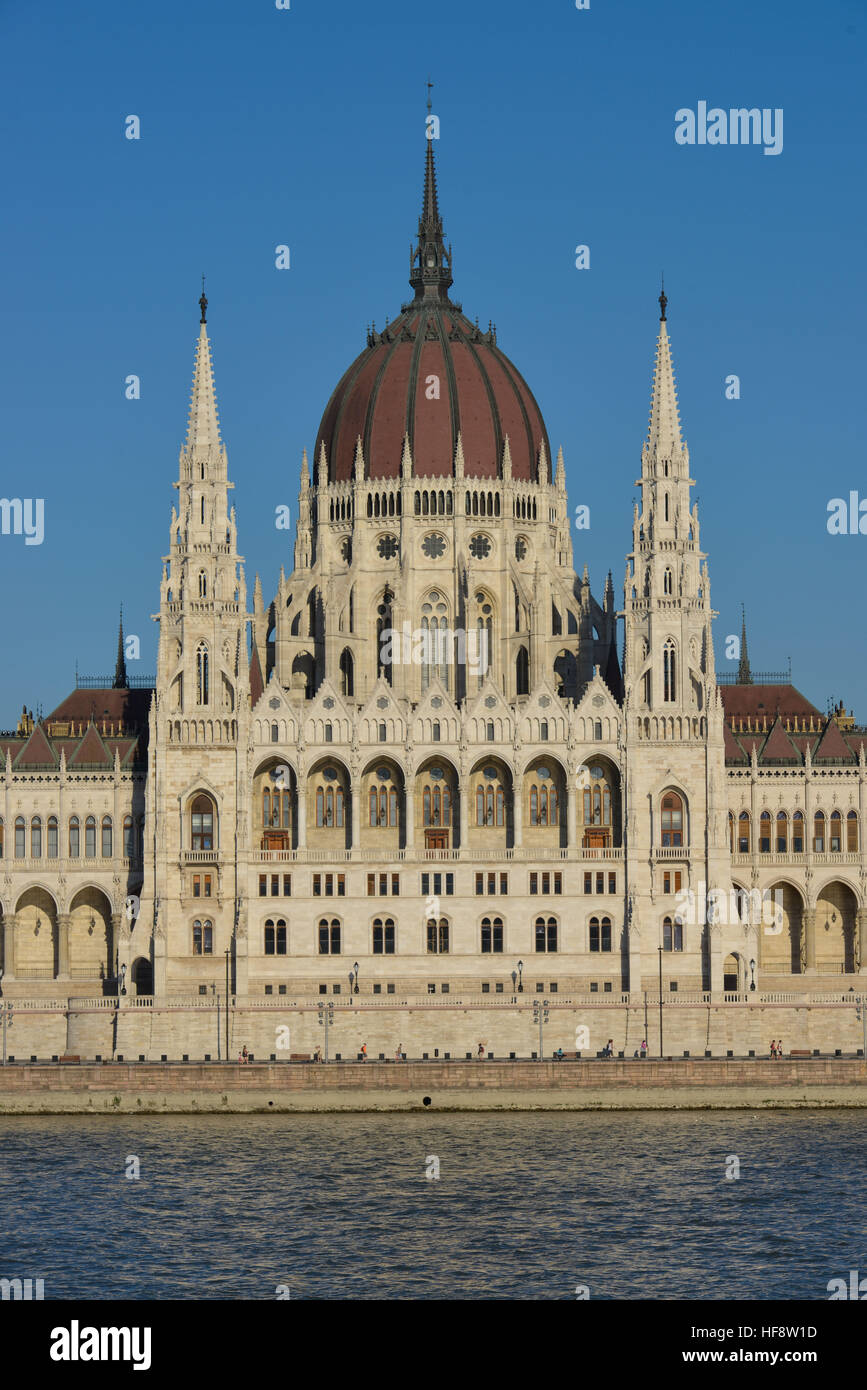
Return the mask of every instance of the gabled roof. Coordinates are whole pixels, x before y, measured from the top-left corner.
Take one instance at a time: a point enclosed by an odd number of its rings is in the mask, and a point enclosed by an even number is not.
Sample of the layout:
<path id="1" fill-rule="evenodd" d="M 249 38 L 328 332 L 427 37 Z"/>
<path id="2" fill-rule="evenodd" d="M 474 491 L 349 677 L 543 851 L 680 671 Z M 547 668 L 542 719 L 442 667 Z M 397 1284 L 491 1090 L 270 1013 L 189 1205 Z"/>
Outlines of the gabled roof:
<path id="1" fill-rule="evenodd" d="M 16 769 L 24 766 L 57 768 L 59 761 L 51 747 L 41 724 L 36 724 L 26 743 L 13 761 L 13 765 Z"/>
<path id="2" fill-rule="evenodd" d="M 726 719 L 734 717 L 742 718 L 751 717 L 755 719 L 778 714 L 793 716 L 815 715 L 822 723 L 826 716 L 790 683 L 779 684 L 719 685 Z"/>
<path id="3" fill-rule="evenodd" d="M 813 751 L 812 756 L 814 761 L 854 762 L 856 758 L 843 736 L 836 721 L 832 718 L 828 723 L 818 745 Z"/>
<path id="4" fill-rule="evenodd" d="M 91 765 L 103 765 L 107 768 L 113 767 L 113 759 L 95 726 L 90 724 L 84 737 L 70 759 L 68 765 L 74 767 L 84 764 Z"/>
<path id="5" fill-rule="evenodd" d="M 778 714 L 759 755 L 759 762 L 791 762 L 799 764 L 803 761 L 801 755 L 786 732 L 782 722 Z"/>

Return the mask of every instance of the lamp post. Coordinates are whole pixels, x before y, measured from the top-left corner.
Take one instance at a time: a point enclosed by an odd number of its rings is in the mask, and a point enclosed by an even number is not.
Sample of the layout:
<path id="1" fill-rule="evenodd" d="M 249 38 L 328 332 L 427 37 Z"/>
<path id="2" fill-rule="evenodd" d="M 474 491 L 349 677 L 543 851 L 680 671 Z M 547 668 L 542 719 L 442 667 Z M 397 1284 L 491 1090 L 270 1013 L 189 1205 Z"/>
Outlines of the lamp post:
<path id="1" fill-rule="evenodd" d="M 545 998 L 540 999 L 536 998 L 533 1002 L 533 1017 L 534 1023 L 538 1023 L 539 1029 L 539 1058 L 540 1062 L 544 1060 L 543 1045 L 543 1024 L 549 1021 L 549 1011 L 548 1000 Z"/>
<path id="2" fill-rule="evenodd" d="M 3 1029 L 2 1058 L 2 1063 L 5 1068 L 7 1060 L 7 1018 L 10 1025 L 12 1021 L 12 1003 L 0 1002 L 0 1013 L 2 1013 Z M 2 980 L 5 973 L 4 969 L 0 967 L 0 1001 L 2 1001 Z"/>
<path id="3" fill-rule="evenodd" d="M 127 992 L 125 985 L 125 976 L 127 971 L 127 967 L 126 963 L 123 963 L 120 968 L 120 981 L 119 996 L 126 996 Z"/>
<path id="4" fill-rule="evenodd" d="M 518 993 L 523 992 L 522 974 L 523 972 L 523 961 L 519 960 L 517 964 L 519 974 Z"/>
<path id="5" fill-rule="evenodd" d="M 513 988 L 513 995 L 512 1002 L 516 1002 L 516 984 L 518 976 L 517 970 L 513 969 L 511 973 L 511 977 Z"/>
<path id="6" fill-rule="evenodd" d="M 229 998 L 230 976 L 230 948 L 225 948 L 226 968 L 225 972 L 226 982 L 226 996 L 225 1019 L 225 1040 L 226 1060 L 229 1061 Z"/>
<path id="7" fill-rule="evenodd" d="M 220 1011 L 219 1010 L 219 994 L 217 988 L 216 983 L 212 982 L 211 987 L 216 1006 L 216 1036 L 218 1052 L 218 1061 L 221 1060 Z"/>
<path id="8" fill-rule="evenodd" d="M 751 978 L 750 991 L 753 992 L 756 990 L 755 977 L 755 971 L 756 963 L 754 958 L 749 961 L 751 973 Z"/>
<path id="9" fill-rule="evenodd" d="M 328 1034 L 329 1026 L 333 1024 L 334 1016 L 334 1005 L 332 1000 L 325 1004 L 320 1004 L 318 1012 L 318 1022 L 320 1026 L 324 1025 L 325 1033 L 324 1052 L 325 1050 L 325 1062 L 328 1063 Z"/>
<path id="10" fill-rule="evenodd" d="M 867 1058 L 867 997 L 863 994 L 855 997 L 856 1011 L 856 1018 L 862 1022 L 863 1035 L 862 1044 L 862 1056 Z M 850 993 L 854 994 L 854 990 L 850 987 Z M 4 1059 L 5 1057 L 5 1045 L 4 1047 Z"/>
<path id="11" fill-rule="evenodd" d="M 358 981 L 359 973 L 359 963 L 356 961 L 354 964 L 354 972 L 355 978 L 354 993 L 357 994 L 359 993 Z"/>
<path id="12" fill-rule="evenodd" d="M 660 1059 L 663 1055 L 663 948 L 659 947 L 660 961 Z"/>

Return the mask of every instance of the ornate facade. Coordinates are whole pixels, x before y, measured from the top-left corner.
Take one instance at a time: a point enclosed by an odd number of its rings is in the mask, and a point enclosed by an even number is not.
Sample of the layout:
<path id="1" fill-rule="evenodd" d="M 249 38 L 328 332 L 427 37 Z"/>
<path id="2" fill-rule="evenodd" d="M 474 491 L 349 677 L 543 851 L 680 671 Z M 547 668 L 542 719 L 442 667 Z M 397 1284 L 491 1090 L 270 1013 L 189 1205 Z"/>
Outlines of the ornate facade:
<path id="1" fill-rule="evenodd" d="M 117 992 L 168 999 L 206 995 L 228 968 L 235 998 L 397 995 L 420 1004 L 501 994 L 633 995 L 652 985 L 689 997 L 847 989 L 867 966 L 867 858 L 863 846 L 867 737 L 840 709 L 825 717 L 787 681 L 752 680 L 744 646 L 738 682 L 716 678 L 710 584 L 678 410 L 664 296 L 621 611 L 609 573 L 599 602 L 575 564 L 562 451 L 553 462 L 542 415 L 530 389 L 496 342 L 451 299 L 452 261 L 439 214 L 432 142 L 427 143 L 422 217 L 409 273 L 413 296 L 351 364 L 325 408 L 310 467 L 303 457 L 293 565 L 266 604 L 258 577 L 249 603 L 216 401 L 204 295 L 189 416 L 159 593 L 156 686 L 130 689 L 120 642 L 115 680 L 83 684 L 47 718 L 5 736 L 0 831 L 4 988 L 33 999 Z M 757 892 L 778 895 L 770 919 L 754 911 Z"/>

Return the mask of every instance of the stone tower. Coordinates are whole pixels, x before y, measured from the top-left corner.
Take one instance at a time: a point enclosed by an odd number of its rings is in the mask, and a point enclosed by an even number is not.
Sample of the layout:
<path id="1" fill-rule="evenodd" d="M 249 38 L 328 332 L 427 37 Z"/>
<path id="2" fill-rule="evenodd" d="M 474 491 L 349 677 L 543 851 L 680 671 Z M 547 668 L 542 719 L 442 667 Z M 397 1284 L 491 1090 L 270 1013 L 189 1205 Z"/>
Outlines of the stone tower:
<path id="1" fill-rule="evenodd" d="M 187 436 L 179 457 L 178 502 L 172 509 L 169 552 L 163 559 L 156 686 L 150 714 L 147 813 L 144 842 L 145 868 L 141 914 L 136 933 L 153 928 L 154 987 L 158 994 L 165 991 L 167 957 L 220 956 L 229 947 L 238 958 L 236 934 L 244 935 L 245 916 L 238 876 L 238 855 L 246 845 L 245 763 L 250 707 L 246 632 L 249 619 L 242 557 L 238 554 L 234 508 L 229 508 L 226 448 L 221 441 L 203 291 Z M 173 988 L 179 987 L 177 966 L 173 968 Z"/>
<path id="2" fill-rule="evenodd" d="M 705 928 L 702 887 L 728 886 L 730 869 L 727 847 L 722 703 L 716 686 L 708 568 L 700 548 L 698 506 L 692 503 L 688 448 L 682 437 L 666 318 L 667 299 L 662 291 L 648 435 L 642 449 L 641 502 L 634 507 L 632 552 L 628 555 L 624 597 L 625 769 L 628 850 L 630 869 L 628 923 L 631 989 L 658 978 L 658 946 L 663 945 L 663 990 L 667 963 L 677 955 L 677 974 L 696 989 L 721 986 L 718 934 Z M 697 908 L 677 923 L 677 899 L 692 890 Z"/>

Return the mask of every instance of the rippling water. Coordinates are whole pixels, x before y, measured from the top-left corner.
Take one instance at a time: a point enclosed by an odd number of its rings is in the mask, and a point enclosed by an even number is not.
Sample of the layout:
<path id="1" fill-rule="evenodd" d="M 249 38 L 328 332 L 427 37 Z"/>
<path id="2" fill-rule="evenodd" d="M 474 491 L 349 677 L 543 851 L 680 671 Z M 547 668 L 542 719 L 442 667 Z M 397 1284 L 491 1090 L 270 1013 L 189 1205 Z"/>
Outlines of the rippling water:
<path id="1" fill-rule="evenodd" d="M 44 1278 L 46 1298 L 269 1299 L 285 1283 L 294 1299 L 446 1298 L 565 1299 L 584 1283 L 593 1299 L 828 1299 L 827 1280 L 856 1268 L 867 1274 L 867 1238 L 863 1233 L 867 1119 L 860 1114 L 707 1112 L 699 1114 L 394 1115 L 90 1118 L 5 1118 L 0 1126 L 0 1209 L 4 1217 L 0 1277 Z M 141 1179 L 124 1177 L 127 1155 L 140 1158 Z M 729 1154 L 740 1159 L 740 1179 L 724 1177 Z M 428 1157 L 439 1158 L 439 1179 L 424 1177 Z"/>

